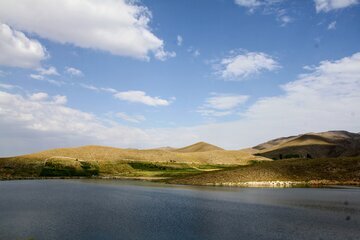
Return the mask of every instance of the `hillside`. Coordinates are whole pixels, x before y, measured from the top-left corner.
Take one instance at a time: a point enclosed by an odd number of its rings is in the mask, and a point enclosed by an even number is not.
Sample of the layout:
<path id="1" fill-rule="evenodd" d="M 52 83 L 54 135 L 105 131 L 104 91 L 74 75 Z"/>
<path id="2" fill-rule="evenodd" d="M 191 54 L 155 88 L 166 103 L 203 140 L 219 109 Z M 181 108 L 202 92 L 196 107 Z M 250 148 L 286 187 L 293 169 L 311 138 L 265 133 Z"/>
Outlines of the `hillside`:
<path id="1" fill-rule="evenodd" d="M 18 158 L 26 157 L 27 158 L 44 159 L 43 160 L 53 157 L 67 157 L 89 161 L 96 161 L 100 162 L 105 161 L 133 161 L 156 162 L 168 162 L 187 163 L 210 164 L 245 164 L 251 160 L 267 160 L 263 157 L 259 156 L 255 156 L 249 153 L 244 152 L 240 150 L 236 151 L 206 151 L 203 149 L 209 146 L 202 148 L 202 151 L 198 151 L 194 148 L 193 153 L 189 148 L 186 152 L 182 152 L 156 149 L 147 150 L 127 149 L 99 146 L 84 146 L 82 147 L 53 149 L 41 152 L 20 156 Z"/>
<path id="2" fill-rule="evenodd" d="M 360 157 L 356 158 L 344 158 L 322 159 L 307 159 L 285 160 L 268 162 L 264 162 L 246 166 L 242 166 L 227 170 L 210 172 L 187 177 L 170 180 L 167 182 L 178 184 L 211 185 L 238 185 L 242 186 L 247 184 L 250 182 L 273 182 L 282 181 L 297 182 L 315 184 L 360 184 Z"/>
<path id="3" fill-rule="evenodd" d="M 181 148 L 175 149 L 172 151 L 177 152 L 187 153 L 192 152 L 205 152 L 212 151 L 225 150 L 221 148 L 211 144 L 204 142 L 200 142 Z"/>
<path id="4" fill-rule="evenodd" d="M 330 132 L 314 133 L 309 133 L 296 136 L 275 139 L 256 146 L 252 148 L 254 154 L 274 159 L 291 158 L 324 158 L 347 157 L 351 157 L 360 156 L 360 134 L 343 131 L 328 131 Z"/>
<path id="5" fill-rule="evenodd" d="M 249 153 L 241 151 L 205 151 L 193 152 L 175 152 L 167 149 L 163 150 L 157 149 L 147 150 L 125 149 L 100 146 L 84 146 L 75 148 L 64 148 L 54 149 L 26 155 L 7 158 L 0 158 L 0 178 L 66 176 L 89 176 L 112 177 L 132 177 L 141 178 L 172 177 L 185 175 L 208 171 L 217 170 L 238 165 L 244 165 L 249 164 L 254 161 L 269 161 L 269 159 L 259 156 L 255 156 Z"/>

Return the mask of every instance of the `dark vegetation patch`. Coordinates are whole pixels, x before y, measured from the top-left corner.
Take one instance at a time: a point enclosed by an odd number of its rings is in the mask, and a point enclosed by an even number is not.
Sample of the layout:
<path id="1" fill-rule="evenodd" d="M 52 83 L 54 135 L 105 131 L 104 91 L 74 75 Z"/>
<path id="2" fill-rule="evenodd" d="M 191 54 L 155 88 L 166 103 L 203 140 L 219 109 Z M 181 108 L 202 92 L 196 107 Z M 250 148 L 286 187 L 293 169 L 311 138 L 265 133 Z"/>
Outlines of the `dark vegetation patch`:
<path id="1" fill-rule="evenodd" d="M 171 166 L 168 166 L 160 164 L 153 163 L 139 162 L 131 162 L 129 163 L 128 163 L 132 168 L 136 170 L 153 171 L 160 171 L 171 170 L 175 170 L 177 169 Z"/>
<path id="2" fill-rule="evenodd" d="M 62 163 L 50 162 L 46 162 L 40 173 L 41 178 L 42 177 L 52 177 L 69 176 L 67 177 L 76 176 L 86 176 L 84 177 L 97 176 L 99 173 L 99 168 L 97 165 L 89 163 L 89 162 L 82 161 L 78 163 L 81 166 L 73 165 L 67 165 Z"/>

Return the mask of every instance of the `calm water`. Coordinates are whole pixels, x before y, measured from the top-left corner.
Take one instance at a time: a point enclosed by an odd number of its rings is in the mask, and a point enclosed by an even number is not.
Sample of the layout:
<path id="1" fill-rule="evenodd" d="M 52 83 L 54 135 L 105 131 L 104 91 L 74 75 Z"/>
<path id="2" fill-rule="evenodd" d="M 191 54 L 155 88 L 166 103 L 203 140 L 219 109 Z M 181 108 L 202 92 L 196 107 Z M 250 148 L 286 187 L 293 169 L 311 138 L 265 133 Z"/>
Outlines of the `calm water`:
<path id="1" fill-rule="evenodd" d="M 360 239 L 360 190 L 355 188 L 337 189 L 320 189 L 298 188 L 276 189 L 242 188 L 190 187 L 171 186 L 156 184 L 126 181 L 84 180 L 33 180 L 29 181 L 0 181 L 0 240 L 7 240 L 32 238 L 36 240 L 97 239 L 206 239 L 307 239 Z"/>

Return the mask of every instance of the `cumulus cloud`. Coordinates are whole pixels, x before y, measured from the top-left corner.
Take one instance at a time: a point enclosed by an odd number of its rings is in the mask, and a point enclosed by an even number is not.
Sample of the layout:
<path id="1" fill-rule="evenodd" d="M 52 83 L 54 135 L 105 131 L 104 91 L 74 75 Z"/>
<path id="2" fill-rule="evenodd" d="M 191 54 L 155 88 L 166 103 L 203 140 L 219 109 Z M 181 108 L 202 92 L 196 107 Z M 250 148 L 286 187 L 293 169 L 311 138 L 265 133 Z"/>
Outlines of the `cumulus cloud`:
<path id="1" fill-rule="evenodd" d="M 153 97 L 146 95 L 146 93 L 142 91 L 125 91 L 123 92 L 118 92 L 113 96 L 116 98 L 121 100 L 130 102 L 135 103 L 140 103 L 151 106 L 167 106 L 171 104 L 171 101 L 157 97 Z"/>
<path id="2" fill-rule="evenodd" d="M 264 71 L 274 71 L 280 67 L 279 63 L 272 57 L 264 53 L 260 52 L 249 52 L 242 54 L 236 54 L 232 53 L 231 55 L 226 57 L 216 64 L 214 66 L 217 75 L 224 79 L 229 80 L 242 80 L 260 73 Z"/>
<path id="3" fill-rule="evenodd" d="M 83 76 L 83 72 L 80 70 L 76 68 L 72 67 L 65 67 L 65 72 L 71 75 L 71 76 L 75 76 L 79 77 Z"/>
<path id="4" fill-rule="evenodd" d="M 30 96 L 29 99 L 32 101 L 41 101 L 45 100 L 49 97 L 47 93 L 41 92 L 37 93 L 35 93 Z"/>
<path id="5" fill-rule="evenodd" d="M 62 95 L 57 95 L 53 97 L 53 103 L 61 105 L 63 105 L 67 103 L 67 97 Z"/>
<path id="6" fill-rule="evenodd" d="M 147 119 L 142 115 L 130 115 L 123 112 L 120 112 L 116 113 L 116 116 L 122 119 L 123 120 L 134 123 L 139 123 L 144 121 Z"/>
<path id="7" fill-rule="evenodd" d="M 315 4 L 316 11 L 319 13 L 320 12 L 328 12 L 334 10 L 345 8 L 358 4 L 360 2 L 357 0 L 314 0 Z"/>
<path id="8" fill-rule="evenodd" d="M 97 1 L 99 0 L 64 0 L 60 1 L 54 0 L 21 0 L 19 1 L 0 1 L 0 20 L 23 31 L 34 33 L 44 38 L 64 44 L 69 43 L 82 48 L 88 48 L 110 52 L 115 55 L 127 56 L 139 59 L 148 60 L 151 53 L 158 59 L 163 60 L 169 57 L 173 57 L 176 53 L 164 51 L 164 41 L 156 36 L 152 31 L 149 25 L 152 16 L 150 10 L 144 6 L 139 5 L 137 1 L 117 0 Z"/>
<path id="9" fill-rule="evenodd" d="M 47 58 L 47 54 L 46 50 L 38 41 L 34 39 L 30 39 L 22 32 L 10 28 L 7 24 L 2 24 L 0 21 L 0 65 L 11 66 L 9 67 L 31 68 L 35 68 L 41 66 L 41 61 Z M 0 12 L 2 11 L 0 6 Z"/>

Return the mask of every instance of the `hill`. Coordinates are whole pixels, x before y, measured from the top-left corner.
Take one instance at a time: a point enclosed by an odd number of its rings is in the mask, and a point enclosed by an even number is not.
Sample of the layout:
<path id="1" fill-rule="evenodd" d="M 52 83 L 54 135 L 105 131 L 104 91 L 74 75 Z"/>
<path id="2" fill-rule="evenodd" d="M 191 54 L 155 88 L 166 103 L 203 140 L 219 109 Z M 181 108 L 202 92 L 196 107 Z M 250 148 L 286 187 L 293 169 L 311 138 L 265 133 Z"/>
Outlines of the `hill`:
<path id="1" fill-rule="evenodd" d="M 254 154 L 274 159 L 293 158 L 325 158 L 348 157 L 360 156 L 360 134 L 343 131 L 327 131 L 329 132 L 313 133 L 308 133 L 300 135 L 281 138 L 276 139 L 263 143 L 252 148 Z"/>
<path id="2" fill-rule="evenodd" d="M 205 148 L 209 149 L 212 148 L 217 149 L 217 147 L 209 144 L 207 145 L 199 145 L 195 144 L 187 147 L 186 151 L 154 149 L 147 150 L 129 149 L 125 149 L 101 146 L 87 146 L 72 148 L 62 148 L 49 150 L 22 156 L 18 156 L 18 158 L 30 158 L 43 159 L 43 160 L 55 157 L 59 157 L 62 158 L 67 157 L 89 161 L 96 161 L 100 162 L 109 161 L 132 161 L 155 162 L 195 163 L 202 164 L 247 164 L 248 161 L 253 160 L 266 160 L 266 158 L 259 156 L 255 156 L 249 153 L 240 150 L 236 151 L 205 151 Z M 191 149 L 191 146 L 196 146 Z"/>
<path id="3" fill-rule="evenodd" d="M 187 153 L 192 152 L 205 152 L 212 151 L 225 150 L 221 148 L 211 144 L 204 142 L 200 142 L 181 148 L 175 149 L 172 151 L 177 152 Z"/>
<path id="4" fill-rule="evenodd" d="M 273 184 L 279 184 L 283 182 L 307 184 L 360 184 L 360 157 L 355 158 L 343 158 L 321 159 L 309 159 L 283 160 L 268 162 L 264 162 L 245 166 L 241 166 L 231 169 L 226 169 L 222 171 L 216 171 L 170 180 L 167 182 L 178 184 L 207 185 L 228 185 L 251 186 L 261 185 L 266 186 Z"/>
<path id="5" fill-rule="evenodd" d="M 236 165 L 245 165 L 255 161 L 269 161 L 269 159 L 259 156 L 255 156 L 249 153 L 241 151 L 227 151 L 223 150 L 219 151 L 180 152 L 157 149 L 145 150 L 127 149 L 99 146 L 84 146 L 82 147 L 53 149 L 36 153 L 8 158 L 0 158 L 0 178 L 46 177 L 61 176 L 88 176 L 111 177 L 125 177 L 146 178 L 171 177 L 187 175 L 202 172 L 227 168 Z"/>

